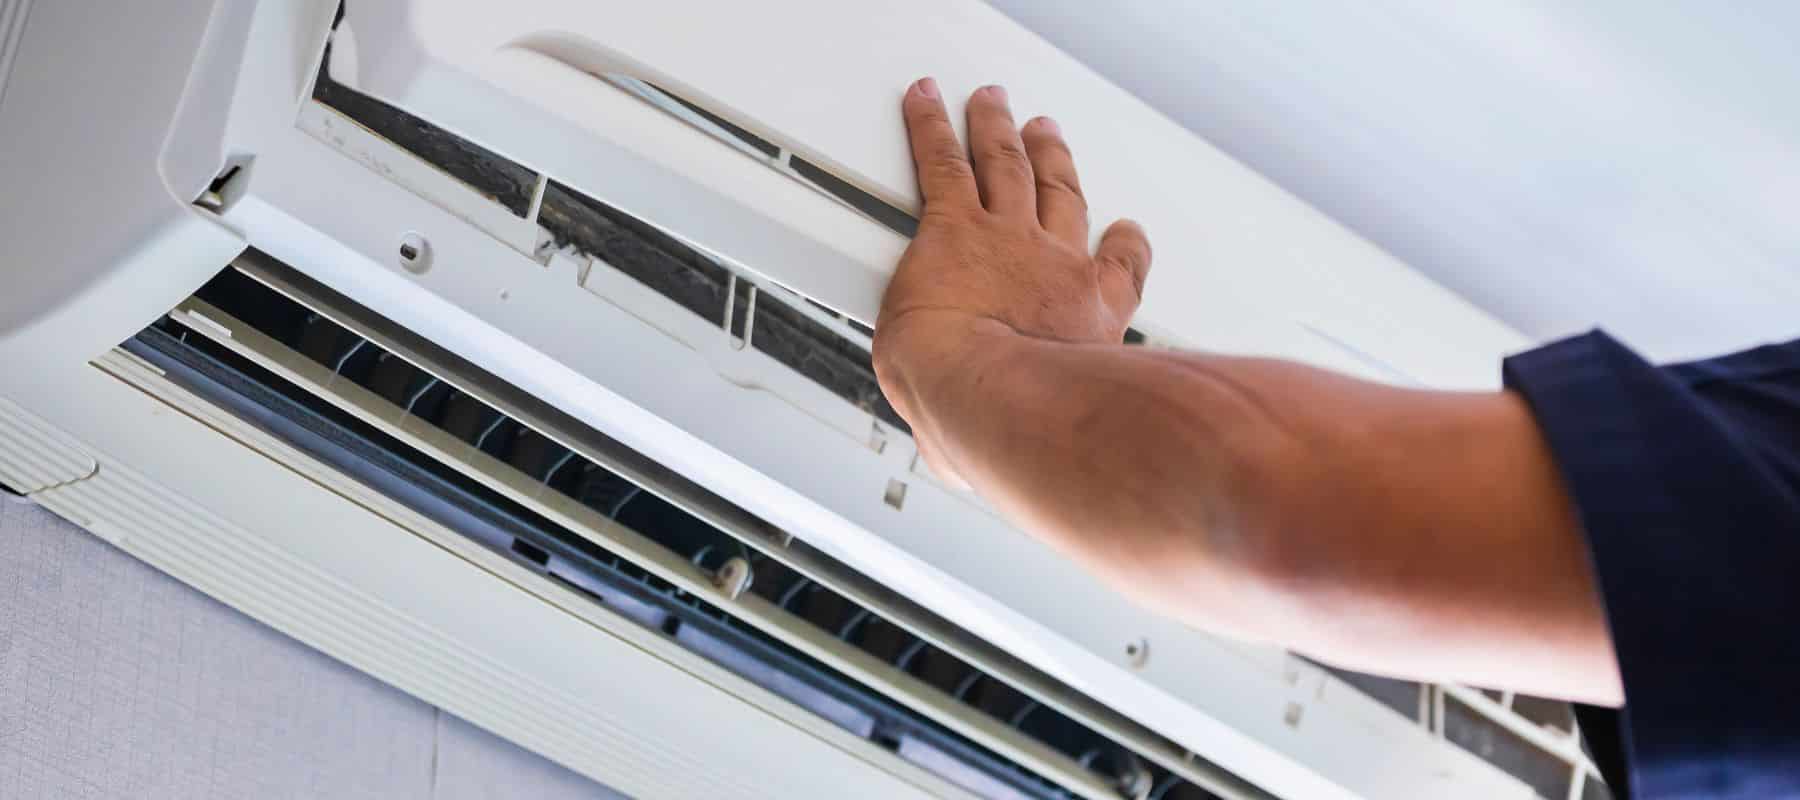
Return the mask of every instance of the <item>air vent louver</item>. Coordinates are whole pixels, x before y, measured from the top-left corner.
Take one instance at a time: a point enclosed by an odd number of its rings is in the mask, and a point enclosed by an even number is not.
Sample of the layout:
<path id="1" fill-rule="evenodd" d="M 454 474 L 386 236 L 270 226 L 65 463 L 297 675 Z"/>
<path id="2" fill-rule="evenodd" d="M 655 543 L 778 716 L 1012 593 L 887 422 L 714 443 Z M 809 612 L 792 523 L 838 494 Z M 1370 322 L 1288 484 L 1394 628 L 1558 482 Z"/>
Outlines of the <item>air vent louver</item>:
<path id="1" fill-rule="evenodd" d="M 746 559 L 755 574 L 748 590 L 833 638 L 932 686 L 971 710 L 1005 723 L 1130 796 L 1142 797 L 1154 787 L 1166 793 L 1188 784 L 1058 711 L 1034 702 L 1003 681 L 924 641 L 851 600 L 638 486 L 350 330 L 235 270 L 228 270 L 195 295 L 231 321 L 279 341 L 314 364 L 381 397 L 401 412 L 450 434 L 549 488 L 643 534 L 684 560 L 712 572 L 734 558 Z M 848 729 L 869 738 L 949 756 L 980 775 L 947 776 L 966 785 L 1006 786 L 1009 797 L 1068 797 L 1068 791 L 1006 760 L 760 631 L 753 624 L 688 594 L 641 566 L 477 485 L 445 466 L 249 362 L 170 316 L 127 345 L 143 357 L 201 363 L 256 385 L 263 404 L 280 402 L 330 422 L 335 440 L 360 440 L 386 463 L 401 462 L 438 494 L 453 494 L 510 533 L 504 541 L 486 541 L 636 621 L 664 633 Z"/>

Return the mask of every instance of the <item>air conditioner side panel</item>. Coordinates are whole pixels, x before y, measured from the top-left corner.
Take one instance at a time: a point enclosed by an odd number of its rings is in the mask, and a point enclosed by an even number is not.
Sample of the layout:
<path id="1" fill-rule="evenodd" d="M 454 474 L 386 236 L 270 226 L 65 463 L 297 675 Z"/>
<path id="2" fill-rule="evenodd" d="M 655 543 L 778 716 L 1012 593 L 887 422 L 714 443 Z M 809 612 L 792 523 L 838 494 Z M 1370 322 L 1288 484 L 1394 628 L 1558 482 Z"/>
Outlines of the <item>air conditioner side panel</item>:
<path id="1" fill-rule="evenodd" d="M 103 352 L 162 313 L 241 246 L 234 235 L 203 218 L 169 188 L 158 168 L 163 146 L 183 100 L 189 75 L 216 4 L 210 0 L 131 3 L 60 1 L 16 4 L 12 24 L 22 23 L 0 107 L 0 207 L 1 274 L 7 288 L 0 296 L 0 353 L 27 335 L 88 358 Z"/>
<path id="2" fill-rule="evenodd" d="M 45 421 L 9 400 L 0 396 L 0 482 L 19 493 L 27 495 L 89 477 L 97 471 L 99 465 L 82 446 Z"/>

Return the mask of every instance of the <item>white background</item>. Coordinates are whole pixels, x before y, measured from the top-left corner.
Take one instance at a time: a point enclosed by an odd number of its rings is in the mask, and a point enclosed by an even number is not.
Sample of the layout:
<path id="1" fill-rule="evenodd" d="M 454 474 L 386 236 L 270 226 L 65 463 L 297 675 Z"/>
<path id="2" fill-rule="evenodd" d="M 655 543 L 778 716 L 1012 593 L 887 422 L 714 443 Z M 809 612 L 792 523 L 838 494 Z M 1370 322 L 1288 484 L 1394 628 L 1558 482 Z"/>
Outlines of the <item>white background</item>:
<path id="1" fill-rule="evenodd" d="M 1401 0 L 1368 3 L 1174 2 L 1170 0 L 992 0 L 994 5 L 1269 178 L 1534 338 L 1546 339 L 1598 325 L 1663 359 L 1704 355 L 1800 334 L 1800 47 L 1800 5 L 1771 0 L 1729 3 L 1529 0 L 1459 3 Z M 1081 148 L 1105 147 L 1104 142 L 1074 142 L 1078 161 Z"/>

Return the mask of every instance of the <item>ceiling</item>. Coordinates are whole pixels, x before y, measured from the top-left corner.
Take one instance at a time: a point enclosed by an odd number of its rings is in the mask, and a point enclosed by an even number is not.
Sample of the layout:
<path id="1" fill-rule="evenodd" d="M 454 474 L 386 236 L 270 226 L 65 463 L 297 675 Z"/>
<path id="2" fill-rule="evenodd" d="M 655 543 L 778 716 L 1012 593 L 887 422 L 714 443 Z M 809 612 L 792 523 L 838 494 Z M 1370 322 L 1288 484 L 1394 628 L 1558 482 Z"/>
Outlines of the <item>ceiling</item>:
<path id="1" fill-rule="evenodd" d="M 1696 357 L 1800 335 L 1800 102 L 1800 52 L 1789 35 L 1800 28 L 1800 5 L 1771 0 L 1725 3 L 1526 0 L 1481 4 L 1412 0 L 1363 3 L 1168 2 L 1164 0 L 990 0 L 995 6 L 1224 150 L 1530 336 L 1543 340 L 1600 326 L 1658 360 Z M 1079 152 L 1105 143 L 1072 142 Z"/>

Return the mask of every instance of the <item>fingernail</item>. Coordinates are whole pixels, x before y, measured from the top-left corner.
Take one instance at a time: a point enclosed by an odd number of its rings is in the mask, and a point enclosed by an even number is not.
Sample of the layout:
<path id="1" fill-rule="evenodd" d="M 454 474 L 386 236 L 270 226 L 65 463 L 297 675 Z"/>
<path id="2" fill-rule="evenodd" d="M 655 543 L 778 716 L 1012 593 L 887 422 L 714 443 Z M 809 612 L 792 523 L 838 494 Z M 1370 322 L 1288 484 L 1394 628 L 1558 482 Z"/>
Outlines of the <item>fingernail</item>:
<path id="1" fill-rule="evenodd" d="M 1053 119 L 1049 117 L 1038 117 L 1034 121 L 1037 126 L 1043 131 L 1051 135 L 1057 136 L 1061 136 L 1061 130 L 1059 124 Z"/>
<path id="2" fill-rule="evenodd" d="M 916 82 L 915 87 L 919 94 L 924 97 L 932 99 L 937 99 L 939 95 L 939 90 L 935 79 L 930 77 L 925 77 Z"/>
<path id="3" fill-rule="evenodd" d="M 1002 103 L 1008 102 L 1008 96 L 1005 88 L 999 85 L 990 85 L 983 88 L 984 92 L 988 93 L 990 97 L 997 100 Z"/>

